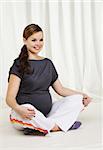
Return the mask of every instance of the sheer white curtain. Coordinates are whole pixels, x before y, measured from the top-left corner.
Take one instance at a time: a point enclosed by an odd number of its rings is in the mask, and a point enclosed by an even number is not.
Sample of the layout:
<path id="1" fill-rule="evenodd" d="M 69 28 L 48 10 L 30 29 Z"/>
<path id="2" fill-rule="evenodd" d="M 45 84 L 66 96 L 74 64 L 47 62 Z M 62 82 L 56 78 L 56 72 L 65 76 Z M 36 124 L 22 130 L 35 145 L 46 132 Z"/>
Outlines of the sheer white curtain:
<path id="1" fill-rule="evenodd" d="M 0 47 L 1 55 L 0 61 L 1 65 L 0 70 L 0 80 L 2 87 L 0 91 L 0 96 L 5 97 L 7 86 L 7 80 L 9 68 L 12 65 L 13 61 L 18 55 L 22 46 L 22 33 L 25 26 L 31 23 L 37 24 L 41 26 L 44 32 L 45 41 L 45 45 L 41 55 L 48 57 L 53 60 L 58 72 L 60 79 L 64 86 L 74 89 L 87 92 L 92 96 L 98 99 L 102 99 L 102 68 L 101 64 L 102 58 L 102 47 L 101 43 L 102 39 L 101 29 L 103 21 L 103 17 L 102 13 L 103 7 L 103 0 L 23 0 L 19 1 L 13 0 L 5 0 L 0 2 Z"/>

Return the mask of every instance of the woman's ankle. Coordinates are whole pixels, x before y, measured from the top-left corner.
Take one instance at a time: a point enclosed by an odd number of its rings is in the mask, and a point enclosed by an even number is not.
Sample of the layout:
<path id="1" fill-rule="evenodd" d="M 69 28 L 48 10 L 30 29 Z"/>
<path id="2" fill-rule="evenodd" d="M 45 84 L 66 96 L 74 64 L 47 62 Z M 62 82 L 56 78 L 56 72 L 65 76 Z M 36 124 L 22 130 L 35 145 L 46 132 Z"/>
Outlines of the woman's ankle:
<path id="1" fill-rule="evenodd" d="M 56 125 L 51 129 L 51 132 L 54 132 L 61 131 L 61 130 L 58 125 L 54 124 Z"/>

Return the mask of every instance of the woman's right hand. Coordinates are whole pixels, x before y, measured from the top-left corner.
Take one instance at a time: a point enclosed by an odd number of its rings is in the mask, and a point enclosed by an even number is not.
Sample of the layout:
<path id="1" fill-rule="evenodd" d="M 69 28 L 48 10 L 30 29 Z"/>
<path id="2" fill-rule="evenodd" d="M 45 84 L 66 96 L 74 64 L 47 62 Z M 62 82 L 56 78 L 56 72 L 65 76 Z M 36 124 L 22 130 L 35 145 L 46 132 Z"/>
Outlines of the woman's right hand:
<path id="1" fill-rule="evenodd" d="M 35 116 L 35 110 L 31 108 L 28 108 L 24 106 L 20 105 L 18 105 L 14 110 L 24 119 L 30 119 L 31 121 L 31 118 Z"/>

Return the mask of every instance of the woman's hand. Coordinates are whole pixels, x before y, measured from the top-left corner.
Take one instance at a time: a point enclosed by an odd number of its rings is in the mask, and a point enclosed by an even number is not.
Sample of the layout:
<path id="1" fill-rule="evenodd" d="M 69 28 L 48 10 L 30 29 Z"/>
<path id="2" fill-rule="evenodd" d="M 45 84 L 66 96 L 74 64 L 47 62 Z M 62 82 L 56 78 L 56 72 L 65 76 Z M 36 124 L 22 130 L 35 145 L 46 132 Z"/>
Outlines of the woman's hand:
<path id="1" fill-rule="evenodd" d="M 28 108 L 24 106 L 20 105 L 18 105 L 15 109 L 16 112 L 24 119 L 30 119 L 31 121 L 31 118 L 35 116 L 35 110 L 31 108 Z"/>
<path id="2" fill-rule="evenodd" d="M 84 94 L 83 95 L 83 103 L 85 107 L 89 105 L 88 104 L 91 102 L 91 99 L 88 95 Z"/>

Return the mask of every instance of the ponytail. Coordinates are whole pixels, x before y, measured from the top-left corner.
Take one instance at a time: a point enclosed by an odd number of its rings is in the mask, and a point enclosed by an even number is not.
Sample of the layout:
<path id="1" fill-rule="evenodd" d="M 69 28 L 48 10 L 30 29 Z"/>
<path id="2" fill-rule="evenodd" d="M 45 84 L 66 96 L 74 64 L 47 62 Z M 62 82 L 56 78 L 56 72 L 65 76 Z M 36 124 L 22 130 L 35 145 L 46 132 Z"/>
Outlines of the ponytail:
<path id="1" fill-rule="evenodd" d="M 19 55 L 19 60 L 20 64 L 19 69 L 21 73 L 25 73 L 23 72 L 27 73 L 30 73 L 31 72 L 29 63 L 28 62 L 28 53 L 26 45 L 24 45 L 21 49 L 21 53 Z"/>

